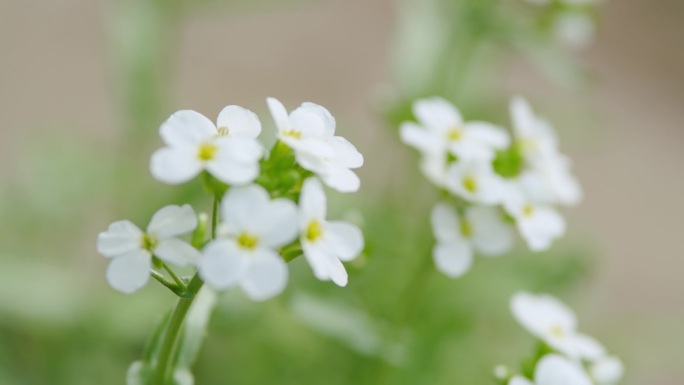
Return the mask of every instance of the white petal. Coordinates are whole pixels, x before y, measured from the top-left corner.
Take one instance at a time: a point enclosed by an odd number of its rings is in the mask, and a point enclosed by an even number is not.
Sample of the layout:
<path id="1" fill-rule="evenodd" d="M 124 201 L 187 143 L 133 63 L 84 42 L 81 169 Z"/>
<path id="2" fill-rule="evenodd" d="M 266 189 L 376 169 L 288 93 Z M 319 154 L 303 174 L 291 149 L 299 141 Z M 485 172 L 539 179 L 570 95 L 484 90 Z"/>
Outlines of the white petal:
<path id="1" fill-rule="evenodd" d="M 621 361 L 617 357 L 609 356 L 600 359 L 591 365 L 590 371 L 591 375 L 597 383 L 599 385 L 615 385 L 620 382 L 624 375 L 624 367 Z"/>
<path id="2" fill-rule="evenodd" d="M 132 294 L 145 286 L 149 279 L 151 267 L 151 257 L 148 251 L 142 250 L 137 250 L 115 258 L 110 263 L 106 272 L 107 281 L 114 289 L 126 294 Z"/>
<path id="3" fill-rule="evenodd" d="M 364 162 L 363 155 L 357 150 L 355 146 L 346 139 L 339 136 L 333 136 L 329 142 L 333 148 L 335 153 L 335 162 L 347 168 L 357 168 L 362 166 Z"/>
<path id="4" fill-rule="evenodd" d="M 206 167 L 209 172 L 220 181 L 230 185 L 239 186 L 244 186 L 254 181 L 258 176 L 260 171 L 260 167 L 258 163 L 244 163 L 238 162 L 228 157 L 218 157 L 215 160 L 207 164 Z"/>
<path id="5" fill-rule="evenodd" d="M 202 169 L 202 164 L 198 158 L 194 148 L 168 147 L 157 150 L 152 156 L 150 164 L 150 170 L 154 178 L 162 182 L 169 184 L 179 184 L 192 180 Z"/>
<path id="6" fill-rule="evenodd" d="M 290 124 L 288 114 L 286 109 L 280 101 L 274 98 L 270 97 L 266 99 L 268 107 L 273 118 L 277 128 L 279 132 L 286 131 L 290 129 Z"/>
<path id="7" fill-rule="evenodd" d="M 241 137 L 222 137 L 215 140 L 214 143 L 217 147 L 216 159 L 219 161 L 229 159 L 241 163 L 256 163 L 263 156 L 264 150 L 260 143 L 255 139 L 247 137 Z"/>
<path id="8" fill-rule="evenodd" d="M 301 133 L 303 137 L 312 137 L 317 138 L 330 137 L 334 134 L 335 126 L 335 120 L 324 107 L 311 103 L 305 103 L 290 113 L 289 118 L 293 129 Z"/>
<path id="9" fill-rule="evenodd" d="M 433 208 L 431 212 L 431 223 L 434 235 L 438 242 L 442 243 L 460 240 L 462 240 L 460 219 L 456 211 L 452 206 L 445 203 L 437 203 Z"/>
<path id="10" fill-rule="evenodd" d="M 296 151 L 297 155 L 301 153 L 318 158 L 331 159 L 335 156 L 335 151 L 330 142 L 330 138 L 325 139 L 316 137 L 303 137 L 300 139 L 294 139 L 290 137 L 286 137 L 281 139 L 282 140 Z"/>
<path id="11" fill-rule="evenodd" d="M 335 132 L 336 124 L 335 118 L 332 115 L 326 108 L 320 105 L 313 103 L 309 102 L 305 102 L 299 107 L 318 115 L 324 123 L 324 136 L 333 136 Z"/>
<path id="12" fill-rule="evenodd" d="M 186 242 L 175 238 L 167 238 L 160 241 L 154 250 L 154 254 L 163 261 L 179 266 L 196 265 L 201 255 L 199 251 Z"/>
<path id="13" fill-rule="evenodd" d="M 217 240 L 206 246 L 199 261 L 198 270 L 201 278 L 212 288 L 216 290 L 222 290 L 235 285 L 241 280 L 245 273 L 247 266 L 249 257 L 240 252 L 234 242 L 230 240 Z"/>
<path id="14" fill-rule="evenodd" d="M 281 198 L 270 201 L 265 211 L 261 214 L 258 233 L 260 241 L 272 248 L 277 248 L 290 243 L 296 239 L 298 234 L 298 221 L 297 206 L 291 201 L 287 199 Z"/>
<path id="15" fill-rule="evenodd" d="M 114 257 L 132 252 L 141 248 L 142 231 L 130 221 L 124 220 L 111 223 L 106 232 L 102 232 L 98 235 L 97 244 L 97 249 L 99 253 L 107 257 Z"/>
<path id="16" fill-rule="evenodd" d="M 437 98 L 422 99 L 415 102 L 413 106 L 413 112 L 419 122 L 436 132 L 444 132 L 455 127 L 461 126 L 463 122 L 462 118 L 458 110 L 449 102 L 444 99 L 435 97 Z"/>
<path id="17" fill-rule="evenodd" d="M 575 345 L 577 353 L 580 358 L 590 361 L 594 361 L 606 355 L 606 351 L 603 345 L 594 338 L 584 334 L 577 334 L 573 336 L 573 341 Z"/>
<path id="18" fill-rule="evenodd" d="M 228 136 L 242 136 L 251 138 L 255 138 L 261 133 L 261 124 L 256 114 L 249 110 L 239 106 L 233 105 L 225 107 L 219 114 L 217 121 L 217 127 L 221 128 L 224 127 L 228 129 Z"/>
<path id="19" fill-rule="evenodd" d="M 449 277 L 454 278 L 460 277 L 469 271 L 473 261 L 473 252 L 472 247 L 467 241 L 453 241 L 446 243 L 438 243 L 433 250 L 433 257 L 438 270 Z"/>
<path id="20" fill-rule="evenodd" d="M 262 187 L 258 185 L 251 185 L 246 187 L 232 188 L 224 197 L 221 203 L 221 214 L 223 223 L 231 234 L 237 235 L 240 231 L 254 231 L 260 228 L 260 221 L 267 213 L 267 209 L 270 198 L 267 191 Z"/>
<path id="21" fill-rule="evenodd" d="M 332 221 L 324 224 L 323 229 L 323 239 L 320 241 L 325 243 L 326 248 L 332 252 L 332 254 L 342 261 L 350 261 L 356 258 L 362 251 L 364 244 L 364 239 L 361 230 L 355 225 L 346 222 L 336 221 Z"/>
<path id="22" fill-rule="evenodd" d="M 319 175 L 324 183 L 328 186 L 342 193 L 349 193 L 358 191 L 360 187 L 360 180 L 356 173 L 348 168 L 336 165 L 330 165 L 325 171 L 325 172 Z"/>
<path id="23" fill-rule="evenodd" d="M 466 216 L 473 229 L 473 242 L 476 250 L 480 253 L 487 256 L 495 256 L 506 252 L 512 248 L 514 240 L 514 236 L 513 227 L 504 221 L 502 212 L 496 207 L 474 206 L 468 210 Z"/>
<path id="24" fill-rule="evenodd" d="M 534 251 L 542 251 L 548 249 L 553 241 L 563 235 L 565 231 L 565 223 L 564 219 L 556 210 L 549 207 L 538 207 L 533 208 L 534 212 L 530 217 L 522 216 L 517 218 L 518 226 L 523 237 L 527 242 L 529 247 Z"/>
<path id="25" fill-rule="evenodd" d="M 154 235 L 159 239 L 172 237 L 192 232 L 197 227 L 198 221 L 197 216 L 193 209 L 189 204 L 181 206 L 173 205 L 166 206 L 156 212 L 149 223 L 147 230 L 148 234 Z"/>
<path id="26" fill-rule="evenodd" d="M 315 276 L 320 280 L 331 280 L 340 287 L 346 286 L 348 279 L 347 273 L 341 261 L 334 256 L 319 243 L 312 244 L 306 241 L 302 243 L 305 258 L 309 264 L 311 266 Z"/>
<path id="27" fill-rule="evenodd" d="M 244 276 L 241 281 L 241 287 L 252 300 L 261 301 L 271 298 L 283 292 L 287 284 L 288 276 L 288 271 L 286 263 L 277 254 L 270 250 L 262 249 L 252 256 L 245 271 Z"/>
<path id="28" fill-rule="evenodd" d="M 510 138 L 505 129 L 490 123 L 482 122 L 468 122 L 465 126 L 469 137 L 478 142 L 492 147 L 496 149 L 506 149 L 510 144 Z"/>
<path id="29" fill-rule="evenodd" d="M 213 122 L 198 112 L 190 110 L 181 110 L 172 115 L 164 122 L 160 128 L 160 134 L 165 143 L 170 146 L 194 146 L 213 137 L 217 132 Z"/>
<path id="30" fill-rule="evenodd" d="M 510 379 L 507 385 L 535 385 L 534 383 L 527 379 L 523 377 L 518 376 L 514 376 L 514 377 Z"/>
<path id="31" fill-rule="evenodd" d="M 442 151 L 445 144 L 443 140 L 439 140 L 435 135 L 418 125 L 411 122 L 405 122 L 400 127 L 400 137 L 403 143 L 413 147 L 424 153 L 431 154 L 437 153 Z"/>
<path id="32" fill-rule="evenodd" d="M 571 309 L 554 297 L 549 295 L 536 295 L 524 292 L 519 292 L 514 295 L 510 305 L 512 314 L 520 324 L 532 334 L 541 339 L 545 339 L 553 329 L 560 328 L 566 334 L 571 335 L 575 332 L 577 323 L 575 315 Z"/>
<path id="33" fill-rule="evenodd" d="M 428 180 L 439 187 L 446 187 L 448 181 L 447 166 L 447 156 L 445 152 L 439 152 L 441 153 L 429 154 L 425 154 L 420 164 L 421 170 Z"/>
<path id="34" fill-rule="evenodd" d="M 511 99 L 509 107 L 514 130 L 519 135 L 524 137 L 530 135 L 530 127 L 535 125 L 536 118 L 527 100 L 519 96 L 517 96 Z"/>
<path id="35" fill-rule="evenodd" d="M 308 178 L 303 184 L 299 200 L 300 214 L 300 223 L 306 223 L 307 226 L 311 219 L 321 220 L 326 218 L 326 214 L 327 206 L 325 193 L 321 184 L 317 178 Z"/>
<path id="36" fill-rule="evenodd" d="M 593 385 L 585 371 L 580 365 L 565 358 L 559 355 L 551 354 L 542 358 L 537 365 L 535 372 L 535 383 L 538 385 Z"/>

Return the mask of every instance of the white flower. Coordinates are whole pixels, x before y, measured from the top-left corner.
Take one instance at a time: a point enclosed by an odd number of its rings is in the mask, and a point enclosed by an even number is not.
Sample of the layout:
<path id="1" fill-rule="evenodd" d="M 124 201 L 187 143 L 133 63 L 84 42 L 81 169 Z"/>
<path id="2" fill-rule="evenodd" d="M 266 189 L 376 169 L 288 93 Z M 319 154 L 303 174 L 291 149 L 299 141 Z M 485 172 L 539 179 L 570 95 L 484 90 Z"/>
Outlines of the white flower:
<path id="1" fill-rule="evenodd" d="M 545 120 L 535 115 L 528 102 L 523 97 L 514 97 L 510 103 L 510 110 L 515 136 L 516 143 L 524 159 L 530 164 L 534 164 L 543 163 L 547 157 L 554 157 L 558 152 L 558 140 L 554 130 L 550 124 Z"/>
<path id="2" fill-rule="evenodd" d="M 326 197 L 322 186 L 317 178 L 308 178 L 303 185 L 299 202 L 300 239 L 304 254 L 316 277 L 320 280 L 331 280 L 339 286 L 345 287 L 349 278 L 342 262 L 351 261 L 357 257 L 363 248 L 364 240 L 361 231 L 357 226 L 341 221 L 326 221 Z"/>
<path id="3" fill-rule="evenodd" d="M 489 123 L 481 122 L 464 122 L 460 113 L 452 104 L 441 98 L 434 98 L 417 100 L 413 106 L 413 111 L 420 124 L 405 122 L 400 128 L 400 134 L 403 142 L 414 147 L 426 155 L 434 155 L 441 156 L 449 151 L 460 160 L 467 160 L 490 161 L 495 157 L 496 150 L 505 149 L 509 144 L 510 140 L 504 129 Z"/>
<path id="4" fill-rule="evenodd" d="M 561 356 L 556 354 L 551 354 L 543 357 L 537 364 L 534 375 L 534 382 L 522 377 L 518 376 L 513 377 L 508 383 L 508 385 L 593 385 L 590 379 L 584 369 L 580 365 Z"/>
<path id="5" fill-rule="evenodd" d="M 549 295 L 537 295 L 521 292 L 514 295 L 511 301 L 511 309 L 512 313 L 519 323 L 532 334 L 557 351 L 573 359 L 584 359 L 593 361 L 605 356 L 605 350 L 601 344 L 594 339 L 584 334 L 577 332 L 577 321 L 573 311 L 557 299 Z"/>
<path id="6" fill-rule="evenodd" d="M 497 204 L 503 199 L 504 185 L 501 177 L 494 172 L 491 163 L 487 162 L 461 161 L 452 164 L 447 172 L 447 188 L 453 193 L 467 200 L 478 203 L 488 205 Z"/>
<path id="7" fill-rule="evenodd" d="M 624 368 L 622 363 L 618 358 L 611 356 L 606 356 L 601 358 L 600 358 L 591 364 L 590 371 L 592 377 L 598 385 L 615 385 L 621 380 L 624 375 Z"/>
<path id="8" fill-rule="evenodd" d="M 129 294 L 141 289 L 149 280 L 153 254 L 163 261 L 180 266 L 184 266 L 196 263 L 200 253 L 190 245 L 176 237 L 193 231 L 197 226 L 197 216 L 190 205 L 178 206 L 172 205 L 160 209 L 152 218 L 145 233 L 130 221 L 125 220 L 112 223 L 106 231 L 99 234 L 97 242 L 98 252 L 107 257 L 113 258 L 105 274 L 109 283 L 116 290 Z"/>
<path id="9" fill-rule="evenodd" d="M 244 185 L 253 181 L 259 174 L 259 160 L 263 154 L 263 148 L 256 139 L 261 130 L 261 125 L 255 113 L 238 106 L 227 106 L 220 112 L 216 125 L 200 113 L 189 110 L 182 110 L 175 113 L 160 127 L 160 134 L 167 147 L 157 150 L 151 158 L 150 168 L 154 177 L 160 181 L 171 184 L 179 184 L 189 181 L 199 174 L 202 170 L 206 170 L 222 182 L 233 185 Z"/>
<path id="10" fill-rule="evenodd" d="M 434 234 L 438 244 L 433 248 L 433 256 L 438 270 L 450 277 L 458 277 L 464 275 L 471 267 L 475 251 L 487 256 L 496 256 L 509 250 L 513 242 L 513 233 L 510 225 L 504 222 L 500 211 L 493 207 L 471 207 L 466 212 L 465 218 L 460 218 L 453 207 L 444 203 L 438 203 L 432 210 L 431 220 Z"/>
<path id="11" fill-rule="evenodd" d="M 555 36 L 559 41 L 572 48 L 577 49 L 587 48 L 593 41 L 596 29 L 595 24 L 590 15 L 584 12 L 564 12 L 556 17 L 553 24 L 553 31 Z"/>
<path id="12" fill-rule="evenodd" d="M 219 229 L 218 239 L 205 246 L 199 264 L 199 274 L 210 287 L 220 291 L 238 284 L 252 300 L 264 300 L 280 294 L 286 286 L 288 277 L 287 265 L 278 253 L 276 249 L 293 241 L 297 235 L 297 206 L 291 201 L 283 198 L 271 200 L 266 190 L 257 184 L 245 187 L 233 188 L 227 193 L 221 204 L 221 212 L 222 222 Z"/>
<path id="13" fill-rule="evenodd" d="M 304 168 L 317 174 L 326 185 L 341 192 L 356 192 L 360 186 L 360 181 L 357 175 L 351 170 L 362 166 L 364 161 L 363 157 L 353 145 L 343 137 L 335 136 L 336 121 L 326 108 L 313 103 L 304 103 L 288 115 L 287 111 L 280 101 L 274 98 L 267 98 L 267 103 L 276 125 L 278 132 L 278 138 L 294 150 L 297 162 Z"/>

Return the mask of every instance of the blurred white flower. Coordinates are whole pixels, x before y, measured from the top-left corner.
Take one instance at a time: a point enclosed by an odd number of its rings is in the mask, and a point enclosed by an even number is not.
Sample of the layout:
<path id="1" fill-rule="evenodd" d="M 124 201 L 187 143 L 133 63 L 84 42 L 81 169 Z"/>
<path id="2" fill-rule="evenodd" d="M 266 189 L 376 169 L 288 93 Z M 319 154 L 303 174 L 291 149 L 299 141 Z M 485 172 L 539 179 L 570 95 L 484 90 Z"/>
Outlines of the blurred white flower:
<path id="1" fill-rule="evenodd" d="M 267 103 L 276 125 L 278 132 L 278 138 L 294 150 L 297 162 L 304 168 L 317 174 L 326 185 L 341 192 L 356 192 L 360 186 L 360 181 L 358 177 L 351 169 L 362 167 L 364 160 L 362 154 L 347 140 L 340 136 L 335 136 L 336 121 L 326 108 L 313 103 L 304 103 L 288 115 L 287 111 L 280 101 L 274 98 L 267 98 Z"/>
<path id="2" fill-rule="evenodd" d="M 271 200 L 266 190 L 257 184 L 245 187 L 233 188 L 227 193 L 221 204 L 221 214 L 222 222 L 218 231 L 218 238 L 204 248 L 199 264 L 199 274 L 212 289 L 220 290 L 239 285 L 252 300 L 264 300 L 280 294 L 286 286 L 288 277 L 287 265 L 278 253 L 277 249 L 295 240 L 297 235 L 297 206 L 291 201 L 283 198 Z"/>
<path id="3" fill-rule="evenodd" d="M 460 161 L 450 165 L 447 174 L 446 187 L 454 194 L 466 200 L 477 203 L 487 205 L 493 205 L 501 202 L 503 198 L 504 186 L 502 178 L 494 172 L 491 163 L 487 162 L 464 161 Z"/>
<path id="4" fill-rule="evenodd" d="M 331 280 L 339 286 L 346 286 L 348 279 L 347 273 L 342 263 L 355 259 L 363 249 L 364 243 L 363 235 L 358 227 L 349 223 L 340 221 L 326 221 L 327 202 L 324 190 L 317 178 L 308 178 L 303 185 L 299 201 L 299 217 L 300 239 L 305 258 L 311 267 L 316 277 L 320 280 Z"/>
<path id="5" fill-rule="evenodd" d="M 113 288 L 126 294 L 130 294 L 142 288 L 149 281 L 153 255 L 165 262 L 180 266 L 184 266 L 196 263 L 199 257 L 199 252 L 189 244 L 175 237 L 194 231 L 197 226 L 197 216 L 190 205 L 179 206 L 171 205 L 160 209 L 152 218 L 145 233 L 130 221 L 125 220 L 112 223 L 106 231 L 98 234 L 97 249 L 100 254 L 112 258 L 106 273 L 106 277 L 109 283 Z"/>
<path id="6" fill-rule="evenodd" d="M 555 17 L 553 28 L 553 32 L 556 38 L 562 43 L 574 49 L 582 49 L 587 47 L 592 44 L 596 29 L 595 23 L 591 16 L 584 12 L 564 12 Z M 579 1 L 574 1 L 578 3 Z"/>
<path id="7" fill-rule="evenodd" d="M 160 128 L 160 134 L 167 147 L 157 150 L 151 158 L 150 169 L 156 179 L 165 183 L 176 184 L 187 182 L 199 174 L 202 170 L 206 170 L 222 182 L 233 185 L 244 185 L 253 181 L 259 174 L 259 160 L 263 154 L 263 148 L 256 139 L 261 130 L 261 125 L 255 113 L 238 106 L 227 106 L 220 113 L 216 125 L 203 115 L 191 110 L 182 110 L 173 114 Z"/>
<path id="8" fill-rule="evenodd" d="M 440 156 L 445 157 L 447 151 L 463 161 L 491 161 L 494 157 L 497 150 L 506 148 L 509 144 L 510 139 L 505 130 L 492 124 L 483 122 L 464 122 L 460 113 L 450 102 L 438 97 L 418 100 L 413 104 L 413 112 L 420 124 L 406 122 L 401 125 L 400 130 L 401 139 L 404 143 L 417 149 L 426 156 Z"/>
<path id="9" fill-rule="evenodd" d="M 565 220 L 557 210 L 548 205 L 537 204 L 530 200 L 525 198 L 518 190 L 516 186 L 509 185 L 507 189 L 507 194 L 504 198 L 504 202 L 503 206 L 508 214 L 515 219 L 516 225 L 521 235 L 532 251 L 543 251 L 548 249 L 554 241 L 562 236 L 566 230 Z"/>
<path id="10" fill-rule="evenodd" d="M 624 367 L 620 359 L 613 356 L 606 356 L 600 358 L 591 364 L 590 369 L 590 373 L 597 385 L 614 385 L 620 382 L 620 381 L 624 375 Z"/>
<path id="11" fill-rule="evenodd" d="M 534 382 L 520 376 L 513 377 L 508 383 L 508 385 L 593 385 L 585 370 L 579 364 L 557 354 L 551 354 L 543 357 L 537 364 L 534 375 Z"/>
<path id="12" fill-rule="evenodd" d="M 605 349 L 598 341 L 577 331 L 577 322 L 574 312 L 564 304 L 554 297 L 549 295 L 536 295 L 524 292 L 514 294 L 510 304 L 512 313 L 519 323 L 529 332 L 557 351 L 574 360 L 584 359 L 590 361 L 594 361 L 606 355 Z"/>
<path id="13" fill-rule="evenodd" d="M 513 232 L 511 226 L 503 221 L 502 214 L 496 207 L 472 207 L 467 210 L 464 218 L 460 218 L 455 209 L 450 205 L 443 203 L 438 203 L 432 210 L 431 219 L 433 231 L 437 243 L 433 250 L 433 257 L 438 270 L 450 277 L 459 277 L 467 273 L 472 264 L 474 252 L 478 252 L 486 256 L 496 256 L 509 250 L 513 242 Z"/>

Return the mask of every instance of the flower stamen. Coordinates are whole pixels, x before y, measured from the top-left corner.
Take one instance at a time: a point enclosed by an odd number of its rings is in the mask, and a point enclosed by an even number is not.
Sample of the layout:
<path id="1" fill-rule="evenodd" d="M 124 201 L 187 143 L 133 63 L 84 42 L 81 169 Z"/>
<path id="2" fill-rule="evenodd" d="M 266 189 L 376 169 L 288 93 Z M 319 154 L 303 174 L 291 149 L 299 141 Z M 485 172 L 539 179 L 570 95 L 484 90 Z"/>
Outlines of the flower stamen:
<path id="1" fill-rule="evenodd" d="M 311 221 L 307 228 L 306 234 L 306 238 L 308 241 L 313 242 L 320 238 L 323 234 L 323 230 L 321 225 L 319 221 L 315 220 Z"/>
<path id="2" fill-rule="evenodd" d="M 243 232 L 238 236 L 237 241 L 238 245 L 243 248 L 246 249 L 251 250 L 255 249 L 258 245 L 258 239 L 257 237 L 246 232 Z"/>
<path id="3" fill-rule="evenodd" d="M 215 144 L 211 143 L 202 143 L 199 147 L 198 155 L 197 155 L 200 160 L 205 162 L 214 159 L 215 156 L 218 148 Z"/>

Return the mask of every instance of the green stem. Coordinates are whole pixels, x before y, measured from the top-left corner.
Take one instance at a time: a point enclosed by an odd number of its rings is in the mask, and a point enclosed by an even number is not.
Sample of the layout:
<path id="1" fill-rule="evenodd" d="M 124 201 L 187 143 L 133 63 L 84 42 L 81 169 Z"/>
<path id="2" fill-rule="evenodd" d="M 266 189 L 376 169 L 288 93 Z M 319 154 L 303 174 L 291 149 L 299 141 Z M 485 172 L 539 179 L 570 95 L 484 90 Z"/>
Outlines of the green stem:
<path id="1" fill-rule="evenodd" d="M 182 288 L 185 288 L 185 284 L 183 282 L 175 273 L 172 269 L 167 266 L 169 265 L 164 264 L 163 267 L 171 277 L 176 284 Z"/>
<path id="2" fill-rule="evenodd" d="M 183 297 L 179 301 L 174 310 L 165 331 L 156 366 L 156 370 L 152 379 L 152 385 L 166 385 L 173 375 L 173 370 L 174 366 L 171 358 L 175 356 L 175 352 L 184 322 L 187 314 L 197 294 L 200 290 L 204 283 L 197 273 L 189 283 Z M 212 222 L 212 239 L 215 239 L 218 217 L 218 209 L 220 201 L 220 194 L 215 194 L 213 205 Z"/>

